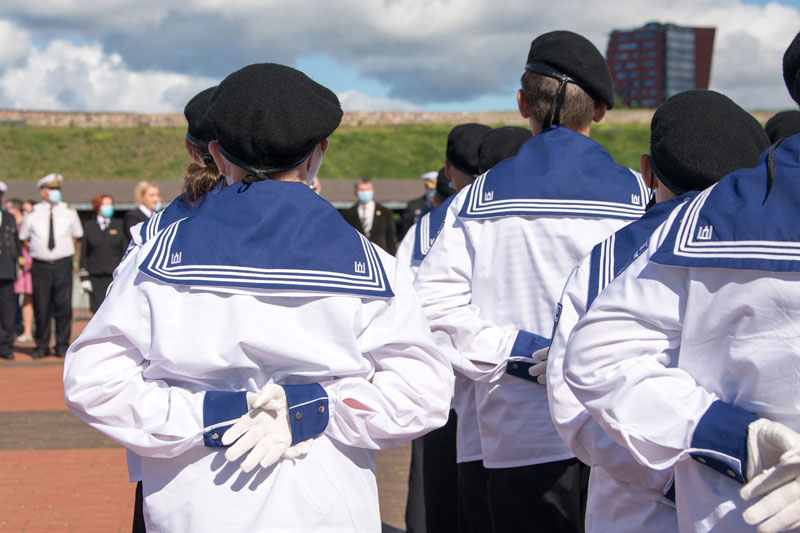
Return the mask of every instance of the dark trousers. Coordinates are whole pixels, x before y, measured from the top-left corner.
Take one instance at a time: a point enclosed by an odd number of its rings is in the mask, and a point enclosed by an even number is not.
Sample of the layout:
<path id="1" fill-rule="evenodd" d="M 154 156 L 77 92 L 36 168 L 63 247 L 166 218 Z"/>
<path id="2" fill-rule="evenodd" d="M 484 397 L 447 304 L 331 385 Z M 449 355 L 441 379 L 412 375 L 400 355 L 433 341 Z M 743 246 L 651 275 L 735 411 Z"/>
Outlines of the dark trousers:
<path id="1" fill-rule="evenodd" d="M 455 411 L 451 410 L 446 425 L 425 435 L 424 440 L 424 453 L 423 457 L 424 471 L 425 515 L 427 531 L 431 533 L 457 532 L 458 506 L 456 448 L 456 439 L 457 417 Z"/>
<path id="2" fill-rule="evenodd" d="M 34 260 L 31 270 L 33 289 L 34 320 L 35 326 L 35 338 L 37 350 L 47 351 L 51 332 L 51 319 L 55 318 L 56 344 L 57 353 L 64 353 L 69 346 L 72 311 L 71 307 L 72 287 L 72 258 L 68 257 L 51 263 Z"/>
<path id="3" fill-rule="evenodd" d="M 9 355 L 13 354 L 13 344 L 15 337 L 16 330 L 15 317 L 18 298 L 14 290 L 14 280 L 0 280 L 0 355 Z"/>
<path id="4" fill-rule="evenodd" d="M 424 477 L 424 436 L 413 440 L 409 473 L 408 488 L 405 517 L 407 533 L 426 533 L 425 510 Z"/>
<path id="5" fill-rule="evenodd" d="M 489 503 L 494 533 L 514 532 L 571 533 L 582 533 L 584 529 L 584 520 L 586 493 L 588 478 L 588 467 L 574 458 L 567 460 L 513 468 L 487 469 Z"/>
<path id="6" fill-rule="evenodd" d="M 482 533 L 491 532 L 492 528 L 487 490 L 487 472 L 481 460 L 457 464 L 458 478 L 458 502 L 459 506 L 458 525 L 458 533 Z"/>
<path id="7" fill-rule="evenodd" d="M 90 309 L 92 313 L 95 313 L 103 301 L 107 292 L 109 286 L 113 278 L 111 275 L 99 275 L 101 276 L 90 275 L 88 278 L 92 285 L 92 290 L 89 294 L 90 302 Z"/>
<path id="8" fill-rule="evenodd" d="M 143 493 L 142 482 L 140 481 L 136 485 L 134 511 L 132 533 L 146 533 L 146 531 L 143 513 Z"/>

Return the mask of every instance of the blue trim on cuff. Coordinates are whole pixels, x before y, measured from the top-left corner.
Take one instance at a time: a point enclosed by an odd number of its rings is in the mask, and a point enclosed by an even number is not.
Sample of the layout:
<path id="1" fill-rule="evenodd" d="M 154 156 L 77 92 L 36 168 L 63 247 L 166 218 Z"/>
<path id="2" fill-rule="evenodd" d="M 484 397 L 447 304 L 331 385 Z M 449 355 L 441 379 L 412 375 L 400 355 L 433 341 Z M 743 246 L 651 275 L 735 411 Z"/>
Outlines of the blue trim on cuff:
<path id="1" fill-rule="evenodd" d="M 222 423 L 236 420 L 248 412 L 246 396 L 246 391 L 236 392 L 209 391 L 204 394 L 203 407 L 203 422 L 205 430 L 203 435 L 204 445 L 208 447 L 222 447 L 221 439 L 224 433 L 233 425 L 217 426 Z"/>
<path id="2" fill-rule="evenodd" d="M 692 437 L 691 447 L 695 449 L 717 452 L 713 454 L 705 454 L 701 452 L 695 452 L 690 454 L 693 459 L 739 482 L 744 483 L 744 472 L 746 471 L 748 426 L 759 417 L 755 414 L 722 401 L 718 400 L 712 403 L 699 422 Z M 731 460 L 726 460 L 720 455 L 729 456 Z"/>
<path id="3" fill-rule="evenodd" d="M 550 340 L 542 336 L 520 329 L 511 350 L 510 357 L 529 357 L 538 350 L 548 346 L 550 344 Z"/>
<path id="4" fill-rule="evenodd" d="M 329 403 L 327 394 L 322 386 L 318 384 L 309 384 L 307 385 L 282 385 L 286 396 L 292 435 L 292 445 L 315 437 L 322 433 L 328 425 L 329 417 Z"/>

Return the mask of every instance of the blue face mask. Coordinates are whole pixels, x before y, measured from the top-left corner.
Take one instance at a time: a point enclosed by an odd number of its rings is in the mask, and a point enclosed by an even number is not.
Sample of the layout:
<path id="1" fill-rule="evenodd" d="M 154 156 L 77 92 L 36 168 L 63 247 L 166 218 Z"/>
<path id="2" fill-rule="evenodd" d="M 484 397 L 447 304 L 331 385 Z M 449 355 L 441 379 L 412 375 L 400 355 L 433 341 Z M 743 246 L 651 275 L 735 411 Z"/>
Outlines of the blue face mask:
<path id="1" fill-rule="evenodd" d="M 114 214 L 114 207 L 111 205 L 104 205 L 100 206 L 100 215 L 106 218 L 111 218 Z"/>
<path id="2" fill-rule="evenodd" d="M 374 191 L 370 190 L 366 190 L 362 191 L 358 191 L 357 195 L 358 199 L 361 203 L 366 203 L 372 201 L 374 196 Z"/>
<path id="3" fill-rule="evenodd" d="M 48 201 L 54 204 L 56 204 L 60 202 L 62 198 L 62 194 L 60 190 L 56 189 L 50 189 L 48 193 Z"/>
<path id="4" fill-rule="evenodd" d="M 161 201 L 158 201 L 155 206 L 154 208 L 154 212 L 158 212 L 161 211 L 163 206 Z"/>

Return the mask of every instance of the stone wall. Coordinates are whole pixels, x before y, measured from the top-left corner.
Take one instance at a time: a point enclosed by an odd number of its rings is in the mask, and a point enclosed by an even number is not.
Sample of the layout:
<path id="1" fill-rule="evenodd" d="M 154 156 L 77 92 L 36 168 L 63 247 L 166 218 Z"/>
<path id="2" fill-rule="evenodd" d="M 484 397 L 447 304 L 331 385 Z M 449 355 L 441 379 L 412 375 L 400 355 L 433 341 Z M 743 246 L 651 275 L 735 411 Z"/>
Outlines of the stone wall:
<path id="1" fill-rule="evenodd" d="M 112 112 L 67 112 L 6 110 L 0 109 L 0 124 L 13 124 L 37 126 L 82 127 L 134 127 L 141 126 L 185 128 L 186 122 L 182 113 L 159 114 L 147 114 Z M 455 124 L 467 122 L 476 122 L 490 124 L 527 124 L 516 111 L 496 112 L 483 111 L 468 113 L 423 112 L 345 112 L 342 125 L 388 125 L 411 124 L 432 124 L 436 123 Z M 603 123 L 612 123 L 649 124 L 654 110 L 647 109 L 625 110 L 609 110 Z M 773 111 L 756 111 L 752 113 L 762 124 L 773 115 Z"/>

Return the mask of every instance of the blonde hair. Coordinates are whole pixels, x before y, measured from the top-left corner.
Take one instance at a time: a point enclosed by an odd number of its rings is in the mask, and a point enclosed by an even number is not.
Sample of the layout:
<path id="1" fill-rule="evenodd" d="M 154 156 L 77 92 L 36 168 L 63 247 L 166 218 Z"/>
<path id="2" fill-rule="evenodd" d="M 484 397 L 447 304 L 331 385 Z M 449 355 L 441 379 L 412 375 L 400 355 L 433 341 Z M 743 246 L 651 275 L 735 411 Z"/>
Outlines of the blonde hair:
<path id="1" fill-rule="evenodd" d="M 134 202 L 136 206 L 141 205 L 144 195 L 147 190 L 152 187 L 158 188 L 158 186 L 155 182 L 147 180 L 141 180 L 136 186 L 134 192 Z"/>

